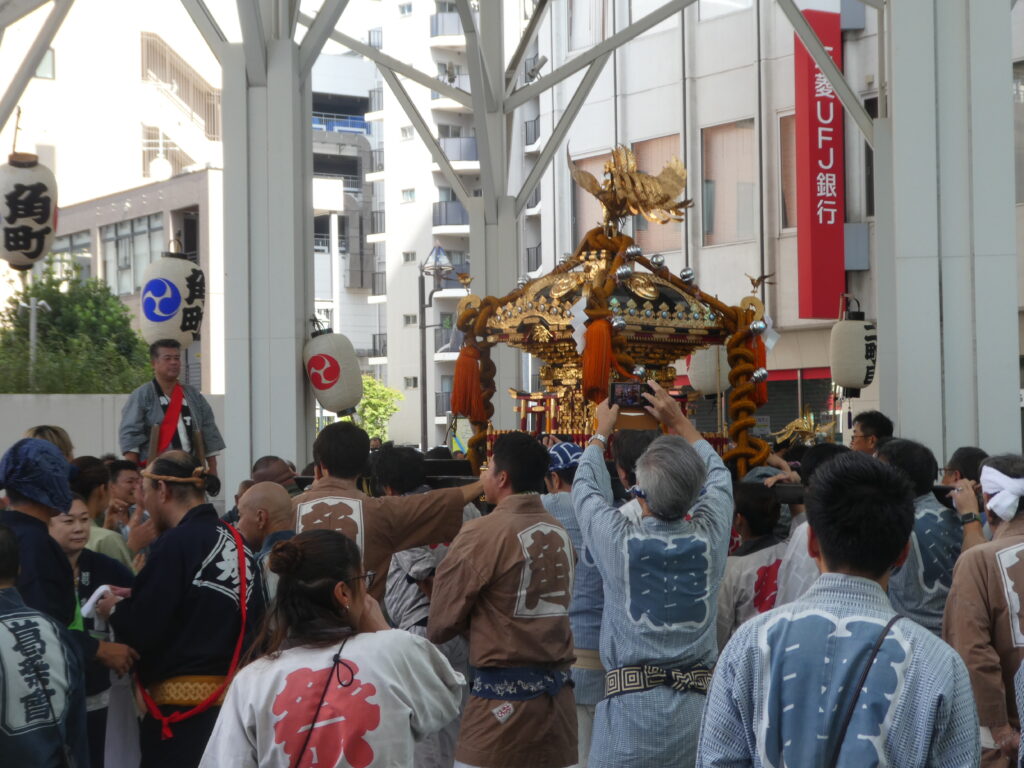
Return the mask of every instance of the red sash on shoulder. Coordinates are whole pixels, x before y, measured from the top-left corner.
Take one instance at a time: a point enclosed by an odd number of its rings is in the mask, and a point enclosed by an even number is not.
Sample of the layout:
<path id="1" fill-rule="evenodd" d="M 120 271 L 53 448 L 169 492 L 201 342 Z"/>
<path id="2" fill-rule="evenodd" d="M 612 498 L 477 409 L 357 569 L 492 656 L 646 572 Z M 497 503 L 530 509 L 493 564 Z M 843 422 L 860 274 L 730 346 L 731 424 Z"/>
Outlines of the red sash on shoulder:
<path id="1" fill-rule="evenodd" d="M 184 397 L 184 391 L 180 384 L 176 383 L 173 391 L 159 431 L 157 455 L 164 453 L 170 445 L 177 430 Z"/>

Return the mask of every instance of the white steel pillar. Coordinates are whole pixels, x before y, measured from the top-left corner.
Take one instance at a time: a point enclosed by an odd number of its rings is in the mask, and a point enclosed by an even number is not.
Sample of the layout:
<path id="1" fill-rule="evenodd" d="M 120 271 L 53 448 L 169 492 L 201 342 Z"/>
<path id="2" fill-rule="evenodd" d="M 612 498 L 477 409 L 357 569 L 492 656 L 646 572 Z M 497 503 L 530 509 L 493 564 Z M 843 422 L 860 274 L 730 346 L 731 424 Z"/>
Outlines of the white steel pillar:
<path id="1" fill-rule="evenodd" d="M 897 421 L 897 434 L 925 442 L 942 462 L 960 445 L 979 445 L 990 451 L 1021 451 L 1018 387 L 1018 309 L 1012 156 L 1011 45 L 1008 4 L 977 0 L 889 0 L 890 118 L 876 121 L 876 188 L 881 408 Z"/>
<path id="2" fill-rule="evenodd" d="M 263 454 L 276 454 L 302 465 L 309 461 L 313 434 L 313 404 L 301 365 L 302 349 L 313 311 L 313 265 L 311 183 L 311 94 L 307 71 L 300 65 L 300 48 L 288 34 L 265 41 L 261 30 L 245 29 L 245 43 L 224 46 L 223 126 L 225 175 L 225 265 L 228 290 L 225 311 L 226 341 L 225 439 L 228 446 L 225 476 L 232 483 L 248 476 L 252 461 Z"/>

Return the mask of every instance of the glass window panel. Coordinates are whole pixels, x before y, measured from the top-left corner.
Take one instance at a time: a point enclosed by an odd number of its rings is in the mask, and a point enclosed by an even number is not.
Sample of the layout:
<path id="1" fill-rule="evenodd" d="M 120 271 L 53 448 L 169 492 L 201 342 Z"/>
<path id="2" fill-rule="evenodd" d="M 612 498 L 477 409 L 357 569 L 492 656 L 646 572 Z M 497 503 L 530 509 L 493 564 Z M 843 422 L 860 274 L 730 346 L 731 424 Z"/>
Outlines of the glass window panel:
<path id="1" fill-rule="evenodd" d="M 579 242 L 585 233 L 596 226 L 600 225 L 602 218 L 601 204 L 596 198 L 583 188 L 574 184 L 575 220 L 576 225 L 575 242 Z M 575 164 L 578 169 L 589 172 L 597 178 L 599 182 L 603 180 L 604 165 L 610 158 L 610 153 L 576 160 Z"/>
<path id="2" fill-rule="evenodd" d="M 797 227 L 796 199 L 797 195 L 796 150 L 795 115 L 786 115 L 779 118 L 779 162 L 780 184 L 780 225 L 783 230 Z"/>
<path id="3" fill-rule="evenodd" d="M 702 129 L 702 154 L 704 245 L 714 245 L 750 239 L 753 235 L 754 206 L 756 179 L 754 119 L 748 119 L 731 123 Z"/>
<path id="4" fill-rule="evenodd" d="M 117 235 L 127 235 L 131 234 L 132 230 L 132 225 L 131 221 L 124 221 L 116 224 L 116 231 Z"/>
<path id="5" fill-rule="evenodd" d="M 117 293 L 117 273 L 118 271 L 116 253 L 116 241 L 104 239 L 102 248 L 103 252 L 104 270 L 105 279 L 109 288 L 113 292 Z"/>
<path id="6" fill-rule="evenodd" d="M 727 15 L 751 8 L 754 0 L 700 0 L 699 5 L 699 19 L 705 20 Z"/>
<path id="7" fill-rule="evenodd" d="M 333 296 L 332 287 L 332 266 L 331 257 L 329 252 L 314 252 L 314 291 L 316 300 L 331 300 Z"/>
<path id="8" fill-rule="evenodd" d="M 682 246 L 682 225 L 678 222 L 670 222 L 663 224 L 651 224 L 641 216 L 635 216 L 634 221 L 634 238 L 639 246 L 647 253 L 680 251 Z M 681 153 L 679 133 L 638 142 L 633 147 L 639 170 L 656 176 L 673 157 L 679 157 Z M 681 197 L 685 198 L 688 191 L 684 190 Z"/>

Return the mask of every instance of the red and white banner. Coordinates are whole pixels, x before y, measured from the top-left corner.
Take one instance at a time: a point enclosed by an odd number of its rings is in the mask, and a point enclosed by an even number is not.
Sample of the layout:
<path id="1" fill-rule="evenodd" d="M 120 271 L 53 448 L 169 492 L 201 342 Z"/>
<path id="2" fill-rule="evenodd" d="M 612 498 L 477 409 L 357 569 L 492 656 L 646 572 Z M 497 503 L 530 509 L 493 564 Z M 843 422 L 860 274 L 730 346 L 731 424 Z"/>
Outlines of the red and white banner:
<path id="1" fill-rule="evenodd" d="M 828 80 L 818 68 L 800 40 L 795 35 L 795 85 L 799 318 L 836 318 L 841 294 L 845 292 L 844 221 L 845 207 L 843 107 Z M 838 66 L 842 71 L 842 37 L 839 13 L 820 10 L 804 10 L 804 15 Z"/>

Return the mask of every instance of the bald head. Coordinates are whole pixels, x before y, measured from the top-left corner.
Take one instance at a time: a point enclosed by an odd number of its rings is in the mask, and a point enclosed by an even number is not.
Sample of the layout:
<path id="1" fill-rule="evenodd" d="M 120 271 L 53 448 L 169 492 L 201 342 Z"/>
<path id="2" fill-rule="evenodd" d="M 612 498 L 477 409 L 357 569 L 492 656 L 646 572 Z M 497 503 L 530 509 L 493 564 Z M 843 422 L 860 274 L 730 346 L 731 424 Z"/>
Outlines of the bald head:
<path id="1" fill-rule="evenodd" d="M 243 494 L 238 503 L 239 511 L 238 528 L 252 548 L 261 549 L 264 540 L 269 534 L 294 528 L 294 516 L 290 497 L 285 489 L 277 483 L 268 481 L 256 483 Z"/>

